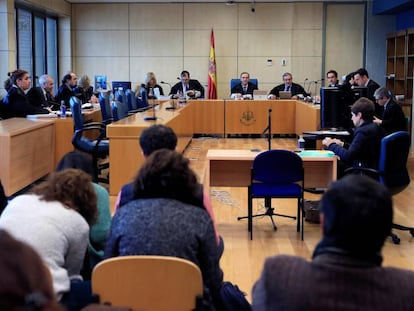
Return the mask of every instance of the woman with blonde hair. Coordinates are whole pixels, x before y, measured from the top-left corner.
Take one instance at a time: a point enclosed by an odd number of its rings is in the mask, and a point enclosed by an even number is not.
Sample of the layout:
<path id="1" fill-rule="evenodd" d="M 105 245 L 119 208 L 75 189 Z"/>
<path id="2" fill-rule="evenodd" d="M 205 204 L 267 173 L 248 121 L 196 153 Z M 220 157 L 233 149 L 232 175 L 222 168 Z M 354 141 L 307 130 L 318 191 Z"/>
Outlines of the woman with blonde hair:
<path id="1" fill-rule="evenodd" d="M 93 87 L 91 85 L 90 79 L 88 75 L 84 75 L 80 77 L 78 81 L 78 85 L 75 89 L 75 96 L 82 100 L 82 103 L 86 103 L 89 102 L 93 103 L 97 103 L 99 102 L 98 98 L 94 95 L 93 91 Z"/>
<path id="2" fill-rule="evenodd" d="M 144 80 L 145 88 L 147 92 L 148 96 L 149 99 L 154 98 L 156 94 L 155 93 L 157 92 L 153 91 L 157 88 L 159 89 L 159 95 L 162 95 L 163 97 L 164 93 L 163 90 L 161 86 L 157 84 L 157 80 L 155 76 L 154 72 L 147 72 L 145 75 Z"/>

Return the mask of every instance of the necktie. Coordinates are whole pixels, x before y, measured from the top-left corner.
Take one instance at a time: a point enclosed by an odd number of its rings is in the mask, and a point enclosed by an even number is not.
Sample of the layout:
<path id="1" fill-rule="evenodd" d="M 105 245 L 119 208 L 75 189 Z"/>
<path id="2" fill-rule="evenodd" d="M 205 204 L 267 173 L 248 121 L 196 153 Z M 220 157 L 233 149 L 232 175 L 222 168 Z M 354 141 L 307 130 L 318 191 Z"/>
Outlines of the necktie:
<path id="1" fill-rule="evenodd" d="M 285 87 L 285 91 L 290 91 L 290 85 L 288 85 Z"/>
<path id="2" fill-rule="evenodd" d="M 247 86 L 243 86 L 243 94 L 246 94 L 247 92 Z"/>

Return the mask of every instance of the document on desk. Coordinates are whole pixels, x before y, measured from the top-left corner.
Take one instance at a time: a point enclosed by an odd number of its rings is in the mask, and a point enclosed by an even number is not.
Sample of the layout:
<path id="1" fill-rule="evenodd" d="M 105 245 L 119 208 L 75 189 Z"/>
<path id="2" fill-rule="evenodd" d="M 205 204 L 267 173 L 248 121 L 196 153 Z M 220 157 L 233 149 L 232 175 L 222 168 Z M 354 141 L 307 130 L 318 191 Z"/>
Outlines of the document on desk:
<path id="1" fill-rule="evenodd" d="M 332 151 L 326 150 L 305 150 L 300 152 L 297 154 L 301 157 L 332 157 L 335 155 Z"/>
<path id="2" fill-rule="evenodd" d="M 57 118 L 57 115 L 53 113 L 48 113 L 50 114 L 37 114 L 27 115 L 26 117 L 29 119 L 46 118 Z"/>
<path id="3" fill-rule="evenodd" d="M 342 131 L 323 130 L 318 130 L 320 131 L 304 131 L 303 134 L 317 135 L 320 136 L 349 136 L 350 134 L 349 132 L 344 130 Z"/>

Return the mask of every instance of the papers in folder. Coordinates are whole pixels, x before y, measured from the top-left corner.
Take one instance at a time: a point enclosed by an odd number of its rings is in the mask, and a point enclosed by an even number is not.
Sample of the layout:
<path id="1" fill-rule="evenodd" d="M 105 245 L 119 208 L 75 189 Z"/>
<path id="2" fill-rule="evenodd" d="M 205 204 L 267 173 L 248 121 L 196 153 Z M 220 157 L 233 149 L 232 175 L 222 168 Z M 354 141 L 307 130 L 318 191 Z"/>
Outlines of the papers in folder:
<path id="1" fill-rule="evenodd" d="M 328 136 L 332 135 L 341 136 L 349 136 L 350 134 L 349 132 L 344 130 L 342 131 L 323 130 L 322 130 L 318 131 L 305 131 L 302 133 L 306 134 L 322 136 Z"/>
<path id="2" fill-rule="evenodd" d="M 52 113 L 48 113 L 50 114 L 37 114 L 27 115 L 26 117 L 29 119 L 46 118 L 57 118 L 57 115 Z"/>
<path id="3" fill-rule="evenodd" d="M 335 155 L 332 151 L 326 150 L 304 150 L 299 153 L 299 156 L 304 157 L 332 157 Z"/>

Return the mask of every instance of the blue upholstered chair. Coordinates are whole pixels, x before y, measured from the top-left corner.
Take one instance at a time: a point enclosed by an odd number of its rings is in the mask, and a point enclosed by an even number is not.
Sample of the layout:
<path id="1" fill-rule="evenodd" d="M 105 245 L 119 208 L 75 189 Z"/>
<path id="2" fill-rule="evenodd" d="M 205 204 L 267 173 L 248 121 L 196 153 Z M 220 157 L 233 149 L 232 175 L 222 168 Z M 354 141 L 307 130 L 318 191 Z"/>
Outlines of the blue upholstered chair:
<path id="1" fill-rule="evenodd" d="M 367 168 L 351 168 L 345 171 L 345 173 L 362 173 L 368 175 L 377 179 L 388 188 L 393 195 L 402 192 L 410 183 L 410 179 L 407 168 L 407 163 L 410 146 L 410 136 L 408 132 L 404 131 L 398 131 L 384 137 L 381 142 L 381 147 L 378 170 L 375 170 Z M 392 224 L 394 229 L 409 231 L 414 238 L 414 228 L 396 224 Z M 399 244 L 401 239 L 395 234 L 391 232 L 391 238 L 395 244 Z"/>
<path id="2" fill-rule="evenodd" d="M 108 179 L 102 179 L 98 178 L 101 169 L 109 167 L 106 165 L 99 165 L 97 161 L 101 158 L 106 158 L 109 154 L 109 141 L 104 139 L 106 131 L 106 125 L 99 122 L 84 123 L 81 109 L 82 101 L 74 96 L 73 95 L 70 100 L 70 107 L 74 124 L 74 132 L 72 140 L 72 143 L 75 148 L 91 155 L 94 166 L 94 182 L 103 182 L 108 183 Z M 97 136 L 93 139 L 84 136 L 84 132 L 89 132 Z"/>
<path id="3" fill-rule="evenodd" d="M 234 78 L 236 79 L 231 79 L 230 82 L 230 90 L 235 86 L 240 83 L 240 79 L 238 78 Z M 254 78 L 250 78 L 249 81 L 250 82 L 256 85 L 258 89 L 258 79 Z"/>
<path id="4" fill-rule="evenodd" d="M 110 95 L 111 91 L 107 91 L 105 92 L 101 92 L 99 96 L 99 100 L 102 117 L 102 122 L 105 124 L 110 124 L 113 120 L 111 105 L 110 100 Z"/>
<path id="5" fill-rule="evenodd" d="M 303 217 L 300 216 L 303 209 L 303 197 L 304 175 L 303 163 L 300 156 L 291 151 L 283 150 L 270 150 L 260 153 L 255 157 L 251 171 L 251 183 L 248 187 L 248 216 L 238 217 L 238 220 L 248 217 L 248 228 L 251 240 L 253 236 L 252 218 L 262 216 L 269 216 L 275 230 L 277 229 L 272 216 L 279 216 L 297 219 L 297 232 L 300 232 L 300 220 L 302 217 L 302 241 L 303 239 Z M 276 214 L 271 206 L 271 198 L 297 198 L 297 217 L 288 215 Z M 264 199 L 266 211 L 263 214 L 253 215 L 252 211 L 253 199 Z"/>
<path id="6" fill-rule="evenodd" d="M 121 102 L 117 100 L 118 101 L 113 101 L 111 105 L 113 118 L 114 121 L 117 121 L 126 117 L 129 115 L 128 110 L 127 103 L 123 102 Z"/>
<path id="7" fill-rule="evenodd" d="M 137 105 L 135 93 L 129 89 L 124 93 L 126 94 L 128 109 L 129 112 L 136 110 L 138 108 Z"/>

